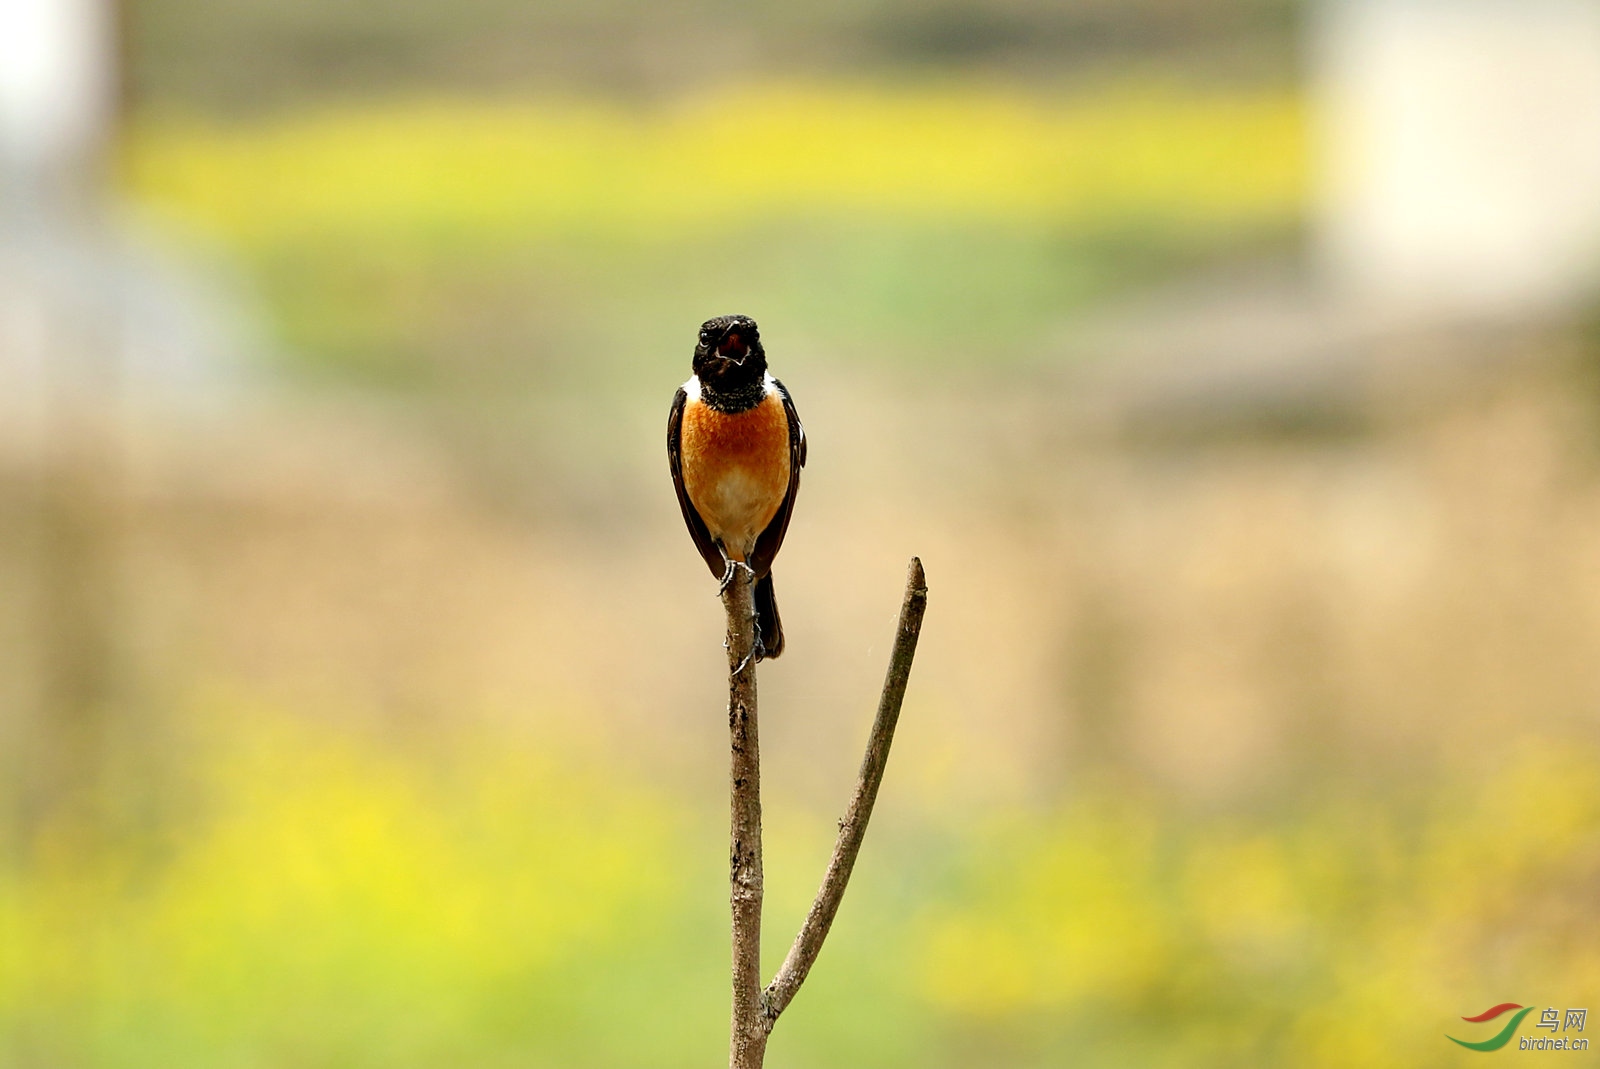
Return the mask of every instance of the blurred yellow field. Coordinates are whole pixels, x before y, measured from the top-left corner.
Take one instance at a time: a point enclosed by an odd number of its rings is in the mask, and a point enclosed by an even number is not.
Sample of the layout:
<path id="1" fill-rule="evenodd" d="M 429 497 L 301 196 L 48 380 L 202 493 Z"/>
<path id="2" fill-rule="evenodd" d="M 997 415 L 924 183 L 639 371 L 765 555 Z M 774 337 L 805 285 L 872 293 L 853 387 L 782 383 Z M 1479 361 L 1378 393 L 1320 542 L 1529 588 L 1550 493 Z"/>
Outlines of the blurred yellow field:
<path id="1" fill-rule="evenodd" d="M 43 1047 L 105 1066 L 143 1066 L 143 1056 L 404 1066 L 497 1065 L 513 1051 L 543 1064 L 694 1065 L 716 1044 L 722 1024 L 721 821 L 652 786 L 620 788 L 601 766 L 504 736 L 455 737 L 426 757 L 347 725 L 318 725 L 222 694 L 198 704 L 203 818 L 177 821 L 156 865 L 147 853 L 105 853 L 89 864 L 71 844 L 46 840 L 25 876 L 0 869 L 0 1026 L 79 1022 Z M 1331 796 L 1288 822 L 1237 815 L 1195 817 L 1146 791 L 1095 790 L 1046 810 L 900 828 L 923 843 L 916 856 L 867 863 L 826 961 L 784 1037 L 785 1065 L 832 1065 L 841 1039 L 871 1066 L 941 1064 L 940 1031 L 1007 1039 L 1027 1065 L 1065 1057 L 1226 1067 L 1253 1056 L 1325 1069 L 1446 1065 L 1452 1049 L 1414 1024 L 1493 1000 L 1508 982 L 1543 999 L 1594 989 L 1595 962 L 1560 941 L 1585 888 L 1566 858 L 1591 848 L 1600 813 L 1594 754 L 1570 751 L 1555 759 L 1528 746 L 1487 782 L 1444 781 L 1414 809 L 1396 809 L 1393 797 Z M 775 926 L 784 928 L 809 891 L 788 850 L 778 850 Z M 607 1007 L 628 1000 L 632 1028 L 617 1029 Z M 778 811 L 773 835 L 792 842 L 799 830 Z"/>
<path id="2" fill-rule="evenodd" d="M 149 121 L 135 128 L 125 147 L 126 182 L 138 198 L 169 208 L 233 240 L 259 245 L 334 231 L 497 241 L 511 236 L 609 231 L 662 236 L 782 215 L 873 213 L 910 221 L 993 220 L 1061 225 L 1114 217 L 1147 217 L 1170 223 L 1234 223 L 1291 218 L 1301 206 L 1305 188 L 1304 123 L 1300 100 L 1286 93 L 1193 93 L 1172 89 L 1129 88 L 1058 100 L 958 87 L 896 88 L 789 86 L 739 90 L 649 109 L 594 104 L 418 102 L 340 109 L 227 128 L 199 121 Z"/>
<path id="3" fill-rule="evenodd" d="M 740 87 L 643 107 L 576 98 L 515 101 L 414 100 L 325 107 L 232 124 L 152 116 L 131 127 L 122 144 L 122 184 L 144 210 L 215 242 L 245 264 L 285 349 L 299 359 L 385 381 L 460 382 L 468 358 L 524 384 L 542 356 L 582 338 L 596 351 L 641 352 L 666 346 L 665 319 L 731 301 L 799 326 L 825 345 L 924 361 L 940 353 L 962 361 L 1025 350 L 1088 299 L 1202 258 L 1292 233 L 1306 207 L 1306 129 L 1301 98 L 1286 91 L 1193 92 L 1145 82 L 1055 95 L 941 82 L 876 86 L 821 83 Z"/>

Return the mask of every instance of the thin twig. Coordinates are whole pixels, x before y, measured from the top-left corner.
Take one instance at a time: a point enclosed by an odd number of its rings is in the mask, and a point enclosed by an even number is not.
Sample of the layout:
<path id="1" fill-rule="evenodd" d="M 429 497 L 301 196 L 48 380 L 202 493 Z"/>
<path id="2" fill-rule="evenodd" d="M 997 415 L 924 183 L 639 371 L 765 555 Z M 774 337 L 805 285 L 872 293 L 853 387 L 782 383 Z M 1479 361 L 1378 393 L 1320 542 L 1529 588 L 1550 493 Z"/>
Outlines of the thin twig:
<path id="1" fill-rule="evenodd" d="M 765 1026 L 768 1032 L 798 991 L 818 955 L 837 912 L 862 843 L 883 776 L 909 678 L 926 604 L 927 590 L 921 561 L 913 556 L 910 566 L 893 649 L 876 717 L 873 724 L 853 797 L 839 828 L 838 839 L 819 891 L 783 964 L 762 997 Z"/>
<path id="2" fill-rule="evenodd" d="M 798 991 L 820 951 L 838 909 L 862 843 L 883 776 L 915 654 L 928 593 L 921 561 L 912 557 L 889 668 L 852 799 L 840 827 L 838 840 L 819 892 L 790 951 L 774 980 L 763 992 L 760 983 L 760 936 L 763 890 L 759 750 L 754 644 L 753 572 L 738 566 L 722 594 L 728 620 L 729 706 L 731 769 L 730 895 L 732 918 L 732 995 L 730 1069 L 761 1069 L 771 1028 Z"/>
<path id="3" fill-rule="evenodd" d="M 751 655 L 755 639 L 755 615 L 753 603 L 753 572 L 738 565 L 722 593 L 727 616 L 727 649 L 729 662 L 730 796 L 730 896 L 732 920 L 732 1003 L 730 1049 L 730 1069 L 761 1069 L 769 1029 L 763 1025 L 760 956 L 760 943 L 763 894 L 759 744 L 755 658 Z"/>

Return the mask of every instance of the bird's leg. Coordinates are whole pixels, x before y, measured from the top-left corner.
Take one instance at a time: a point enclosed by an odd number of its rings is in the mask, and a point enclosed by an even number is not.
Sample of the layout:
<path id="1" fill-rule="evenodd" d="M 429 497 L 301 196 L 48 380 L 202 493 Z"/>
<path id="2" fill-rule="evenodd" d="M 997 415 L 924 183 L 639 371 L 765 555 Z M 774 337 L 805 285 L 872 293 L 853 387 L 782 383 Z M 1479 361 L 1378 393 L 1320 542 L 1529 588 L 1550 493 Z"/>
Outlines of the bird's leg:
<path id="1" fill-rule="evenodd" d="M 761 636 L 759 622 L 759 615 L 752 602 L 751 628 L 752 638 L 752 646 L 749 657 L 754 659 L 755 664 L 766 659 L 766 651 Z"/>
<path id="2" fill-rule="evenodd" d="M 758 663 L 766 656 L 761 642 L 755 609 L 752 601 L 752 647 L 750 651 L 735 669 L 735 673 L 741 672 L 753 661 Z M 748 574 L 753 585 L 756 577 L 754 571 L 746 562 L 729 559 L 724 552 L 725 572 L 718 591 L 719 596 L 723 595 L 741 568 Z"/>
<path id="3" fill-rule="evenodd" d="M 733 581 L 738 563 L 727 556 L 724 551 L 723 556 L 725 568 L 717 593 L 719 598 L 726 593 L 727 588 Z"/>
<path id="4" fill-rule="evenodd" d="M 762 640 L 759 619 L 759 614 L 754 597 L 752 597 L 751 610 L 752 656 L 757 664 L 766 658 L 766 651 Z M 753 570 L 746 566 L 750 574 L 752 588 L 756 584 L 757 578 Z"/>

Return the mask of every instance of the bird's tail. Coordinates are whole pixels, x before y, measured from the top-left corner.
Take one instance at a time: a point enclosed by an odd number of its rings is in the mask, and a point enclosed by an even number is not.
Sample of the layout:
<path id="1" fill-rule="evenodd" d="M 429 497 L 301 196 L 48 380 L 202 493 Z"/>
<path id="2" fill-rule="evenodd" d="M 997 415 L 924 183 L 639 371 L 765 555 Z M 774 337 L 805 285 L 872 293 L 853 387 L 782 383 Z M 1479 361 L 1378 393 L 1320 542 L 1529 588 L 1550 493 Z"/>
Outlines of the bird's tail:
<path id="1" fill-rule="evenodd" d="M 780 656 L 784 648 L 784 638 L 779 615 L 775 600 L 772 578 L 770 572 L 758 580 L 753 591 L 753 598 L 757 619 L 757 631 L 764 657 L 769 660 Z"/>

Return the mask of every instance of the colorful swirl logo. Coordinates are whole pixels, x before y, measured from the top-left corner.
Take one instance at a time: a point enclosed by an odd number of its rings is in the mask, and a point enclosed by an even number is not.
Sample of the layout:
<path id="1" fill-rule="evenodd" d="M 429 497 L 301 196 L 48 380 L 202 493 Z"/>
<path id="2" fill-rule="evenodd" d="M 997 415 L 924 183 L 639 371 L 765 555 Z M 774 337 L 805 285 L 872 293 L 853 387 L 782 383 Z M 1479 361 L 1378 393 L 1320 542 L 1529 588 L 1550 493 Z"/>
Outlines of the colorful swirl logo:
<path id="1" fill-rule="evenodd" d="M 1524 1017 L 1531 1012 L 1532 1007 L 1523 1007 L 1518 1004 L 1508 1002 L 1497 1005 L 1475 1016 L 1463 1017 L 1464 1021 L 1471 1023 L 1487 1022 L 1513 1010 L 1517 1012 L 1495 1036 L 1479 1042 L 1470 1042 L 1446 1035 L 1451 1041 L 1471 1050 L 1486 1052 L 1495 1051 L 1505 1046 L 1513 1036 Z"/>

